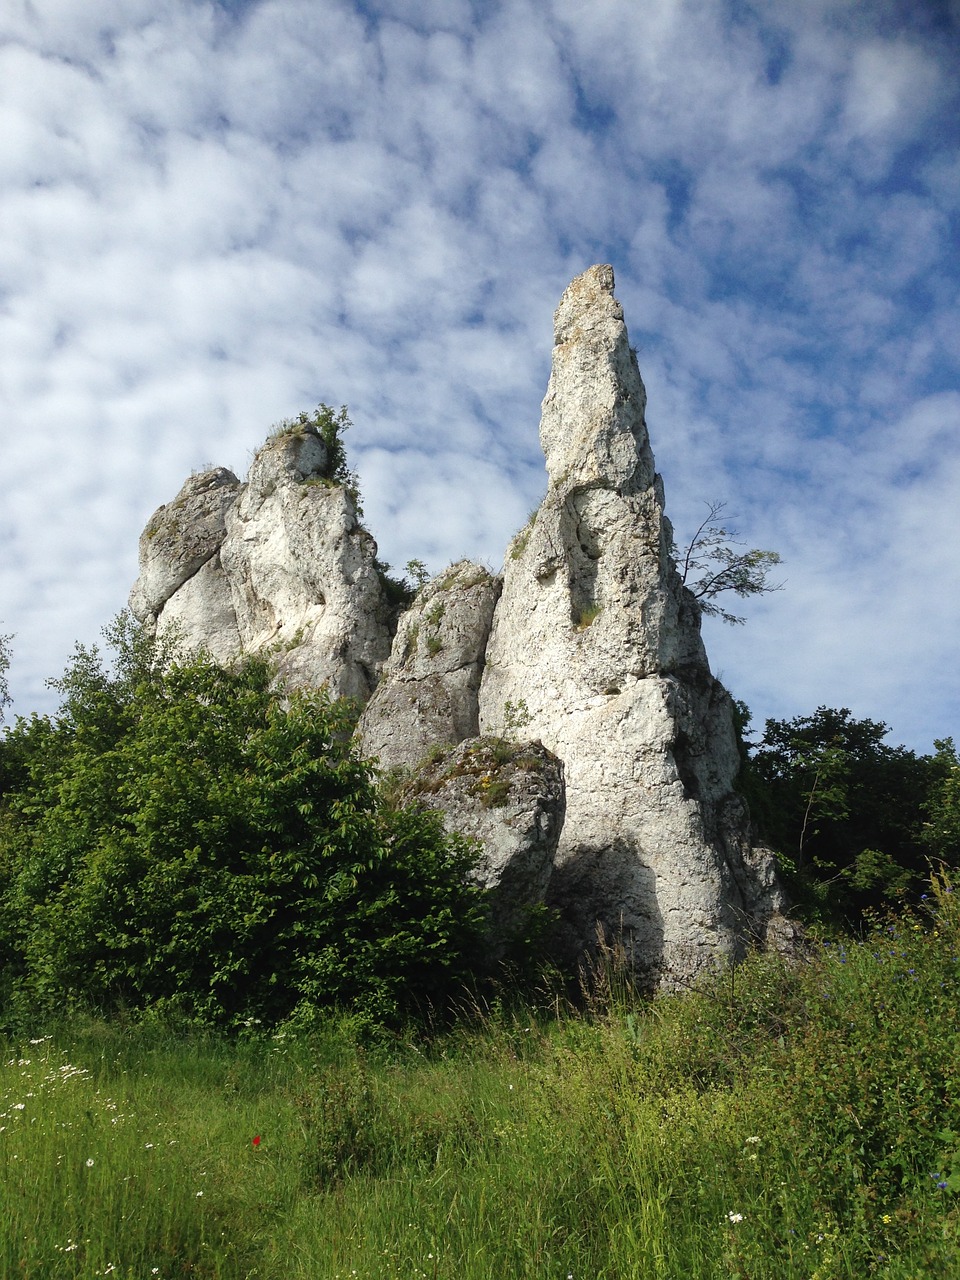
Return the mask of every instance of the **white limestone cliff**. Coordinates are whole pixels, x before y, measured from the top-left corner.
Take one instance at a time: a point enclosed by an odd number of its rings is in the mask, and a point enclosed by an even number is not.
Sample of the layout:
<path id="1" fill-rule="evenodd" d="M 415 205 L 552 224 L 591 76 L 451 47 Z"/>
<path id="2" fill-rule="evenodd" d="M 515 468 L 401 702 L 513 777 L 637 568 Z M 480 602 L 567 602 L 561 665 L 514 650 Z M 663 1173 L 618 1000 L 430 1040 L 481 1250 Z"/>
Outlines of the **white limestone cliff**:
<path id="1" fill-rule="evenodd" d="M 131 610 L 149 627 L 161 633 L 175 628 L 188 648 L 205 648 L 221 662 L 248 653 L 269 654 L 291 686 L 327 686 L 332 695 L 368 700 L 390 648 L 389 615 L 376 565 L 376 543 L 358 520 L 351 492 L 327 477 L 327 450 L 317 430 L 299 424 L 270 438 L 258 452 L 243 485 L 221 467 L 189 479 L 173 502 L 160 508 L 149 521 L 140 542 L 140 576 L 130 595 Z"/>
<path id="2" fill-rule="evenodd" d="M 539 743 L 473 737 L 449 749 L 432 751 L 408 778 L 399 796 L 405 803 L 416 802 L 441 811 L 447 829 L 477 842 L 477 858 L 472 871 L 475 881 L 489 892 L 488 960 L 493 963 L 502 958 L 505 947 L 526 927 L 529 909 L 542 904 L 552 876 L 558 840 L 563 827 L 565 799 L 562 763 Z"/>
<path id="3" fill-rule="evenodd" d="M 480 565 L 462 560 L 425 585 L 400 619 L 389 660 L 384 667 L 380 681 L 361 718 L 357 732 L 364 752 L 377 757 L 383 769 L 415 765 L 431 747 L 455 744 L 479 734 L 479 689 L 487 640 L 501 583 Z"/>
<path id="4" fill-rule="evenodd" d="M 568 287 L 556 313 L 553 364 L 539 428 L 549 475 L 548 491 L 534 519 L 510 544 L 479 696 L 481 733 L 503 733 L 507 704 L 524 703 L 530 717 L 523 734 L 539 740 L 564 762 L 568 805 L 550 895 L 562 912 L 571 953 L 589 950 L 599 926 L 622 939 L 637 969 L 653 983 L 683 982 L 741 955 L 749 938 L 764 934 L 782 905 L 769 855 L 751 853 L 746 809 L 733 790 L 739 763 L 730 697 L 710 673 L 700 635 L 698 606 L 681 582 L 670 556 L 670 532 L 644 420 L 645 392 L 614 291 L 613 268 L 596 265 Z"/>

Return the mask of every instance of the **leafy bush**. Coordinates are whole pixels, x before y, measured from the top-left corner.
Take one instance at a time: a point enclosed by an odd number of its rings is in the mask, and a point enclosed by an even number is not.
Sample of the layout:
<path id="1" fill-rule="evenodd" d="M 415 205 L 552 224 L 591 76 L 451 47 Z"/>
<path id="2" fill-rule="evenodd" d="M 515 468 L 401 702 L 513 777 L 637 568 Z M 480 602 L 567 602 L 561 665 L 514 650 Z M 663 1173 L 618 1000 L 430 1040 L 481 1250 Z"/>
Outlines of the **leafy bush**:
<path id="1" fill-rule="evenodd" d="M 320 692 L 288 692 L 272 687 L 268 664 L 251 659 L 229 672 L 202 656 L 161 666 L 155 646 L 128 623 L 114 635 L 121 645 L 115 674 L 105 672 L 95 651 L 79 650 L 59 687 L 65 698 L 59 718 L 20 721 L 9 736 L 21 764 L 21 786 L 7 795 L 0 819 L 0 955 L 7 998 L 37 1008 L 71 1002 L 104 1007 L 171 1008 L 204 1023 L 233 1025 L 252 1018 L 275 1023 L 302 1005 L 353 1005 L 378 1021 L 391 1020 L 415 1002 L 441 1002 L 473 972 L 482 914 L 480 893 L 465 881 L 469 855 L 466 844 L 445 835 L 437 815 L 381 806 L 370 769 L 351 743 L 352 709 Z"/>
<path id="2" fill-rule="evenodd" d="M 924 831 L 924 807 L 945 832 L 949 826 L 950 744 L 937 744 L 944 749 L 936 759 L 884 743 L 889 728 L 882 722 L 854 719 L 848 709 L 818 708 L 814 714 L 785 721 L 767 720 L 761 740 L 746 750 L 740 784 L 762 836 L 776 849 L 793 888 L 810 913 L 856 921 L 864 910 L 903 900 L 920 889 L 929 873 L 928 859 L 932 851 L 955 865 L 956 843 L 928 837 Z M 741 733 L 747 728 L 749 713 L 741 703 L 738 709 Z M 941 779 L 939 808 L 930 790 Z"/>

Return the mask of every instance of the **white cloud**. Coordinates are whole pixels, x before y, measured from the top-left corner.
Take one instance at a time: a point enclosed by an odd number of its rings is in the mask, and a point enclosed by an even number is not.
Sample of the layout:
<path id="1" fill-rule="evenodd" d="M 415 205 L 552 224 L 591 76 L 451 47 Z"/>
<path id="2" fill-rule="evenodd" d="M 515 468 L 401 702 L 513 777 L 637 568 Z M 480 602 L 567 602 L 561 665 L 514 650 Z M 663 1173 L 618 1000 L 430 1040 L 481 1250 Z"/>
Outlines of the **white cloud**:
<path id="1" fill-rule="evenodd" d="M 551 312 L 570 277 L 594 261 L 611 261 L 648 388 L 651 434 L 678 534 L 695 525 L 706 500 L 727 498 L 748 542 L 782 551 L 788 588 L 756 606 L 746 629 L 707 632 L 716 663 L 758 716 L 807 712 L 820 701 L 851 705 L 923 745 L 956 729 L 960 695 L 950 675 L 960 581 L 954 555 L 957 266 L 949 236 L 957 205 L 955 63 L 932 31 L 884 3 L 755 4 L 734 20 L 720 0 L 460 3 L 455 0 L 264 0 L 244 5 L 106 0 L 94 5 L 15 2 L 0 19 L 0 458 L 5 485 L 0 572 L 0 631 L 15 631 L 13 683 L 20 710 L 43 705 L 42 677 L 59 672 L 75 638 L 90 641 L 127 595 L 141 525 L 195 465 L 219 461 L 239 471 L 272 422 L 322 401 L 349 404 L 369 521 L 386 559 L 442 561 L 467 552 L 496 562 L 544 482 L 535 426 L 550 364 Z"/>

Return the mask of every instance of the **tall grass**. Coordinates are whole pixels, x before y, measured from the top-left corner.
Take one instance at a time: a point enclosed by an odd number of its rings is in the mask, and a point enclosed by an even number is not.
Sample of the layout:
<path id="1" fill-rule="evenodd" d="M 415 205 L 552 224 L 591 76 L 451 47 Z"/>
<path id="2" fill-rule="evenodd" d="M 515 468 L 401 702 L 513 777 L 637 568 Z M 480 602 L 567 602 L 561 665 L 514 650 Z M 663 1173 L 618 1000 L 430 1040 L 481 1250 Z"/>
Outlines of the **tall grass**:
<path id="1" fill-rule="evenodd" d="M 443 1277 L 449 1280 L 684 1277 L 925 1279 L 960 1275 L 960 961 L 960 911 L 948 885 L 935 884 L 927 898 L 896 921 L 878 921 L 863 938 L 822 943 L 799 965 L 759 956 L 702 990 L 643 1003 L 609 983 L 586 1013 L 498 1010 L 429 1044 L 413 1039 L 363 1048 L 344 1023 L 297 1036 L 292 1030 L 239 1043 L 171 1036 L 158 1029 L 76 1024 L 12 1049 L 0 1073 L 0 1273 L 5 1277 L 304 1277 Z"/>

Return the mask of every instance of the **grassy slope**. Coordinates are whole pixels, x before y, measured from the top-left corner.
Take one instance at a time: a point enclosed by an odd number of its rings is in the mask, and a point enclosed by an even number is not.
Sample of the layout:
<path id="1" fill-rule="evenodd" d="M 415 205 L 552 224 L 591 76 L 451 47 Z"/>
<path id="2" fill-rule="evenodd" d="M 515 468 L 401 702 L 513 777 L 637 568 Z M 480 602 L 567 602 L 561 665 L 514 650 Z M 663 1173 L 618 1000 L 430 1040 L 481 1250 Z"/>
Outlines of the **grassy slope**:
<path id="1" fill-rule="evenodd" d="M 426 1048 L 413 1042 L 364 1053 L 341 1026 L 307 1036 L 283 1035 L 238 1044 L 174 1037 L 160 1029 L 75 1025 L 37 1043 L 12 1046 L 0 1076 L 0 1275 L 6 1277 L 301 1277 L 443 1277 L 454 1280 L 663 1277 L 942 1278 L 960 1276 L 960 1032 L 958 1028 L 960 917 L 953 894 L 936 888 L 918 910 L 854 943 L 832 944 L 798 967 L 759 957 L 705 991 L 643 1005 L 612 993 L 589 1016 L 495 1015 Z"/>

